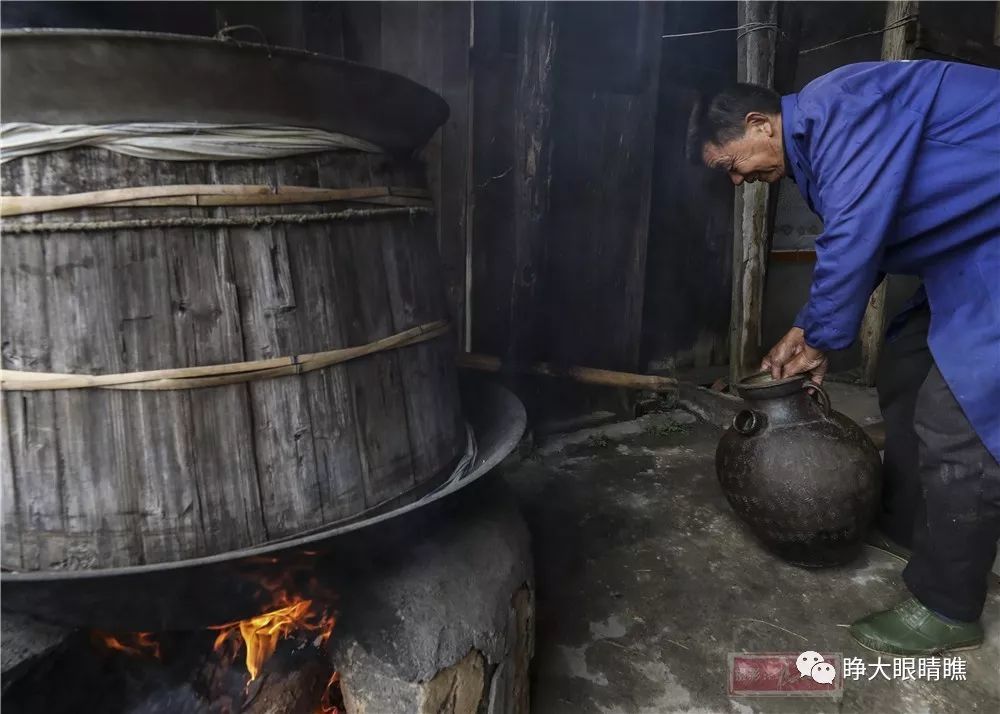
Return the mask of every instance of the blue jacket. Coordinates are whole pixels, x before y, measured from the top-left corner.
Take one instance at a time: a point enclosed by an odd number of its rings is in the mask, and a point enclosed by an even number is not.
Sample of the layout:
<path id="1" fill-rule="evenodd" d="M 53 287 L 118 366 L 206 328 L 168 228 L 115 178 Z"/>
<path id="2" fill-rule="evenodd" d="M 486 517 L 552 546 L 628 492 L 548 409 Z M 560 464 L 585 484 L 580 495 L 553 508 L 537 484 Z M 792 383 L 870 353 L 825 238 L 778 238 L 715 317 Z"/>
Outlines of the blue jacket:
<path id="1" fill-rule="evenodd" d="M 800 93 L 782 97 L 783 136 L 789 171 L 811 208 L 824 220 L 824 231 L 816 242 L 816 263 L 809 300 L 796 320 L 809 344 L 823 350 L 845 349 L 855 340 L 870 294 L 884 273 L 916 275 L 922 279 L 931 309 L 929 346 L 938 367 L 976 431 L 994 457 L 1000 460 L 1000 71 L 938 61 L 860 63 L 842 67 L 811 82 Z"/>

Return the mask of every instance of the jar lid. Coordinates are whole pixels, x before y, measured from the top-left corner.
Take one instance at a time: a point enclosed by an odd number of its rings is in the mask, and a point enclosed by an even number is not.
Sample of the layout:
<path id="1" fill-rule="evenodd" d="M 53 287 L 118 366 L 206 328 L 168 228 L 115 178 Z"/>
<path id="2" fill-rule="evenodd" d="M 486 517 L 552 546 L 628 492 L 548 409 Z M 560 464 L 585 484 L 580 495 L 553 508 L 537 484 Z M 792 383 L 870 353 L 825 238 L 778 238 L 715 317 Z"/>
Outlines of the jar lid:
<path id="1" fill-rule="evenodd" d="M 742 398 L 754 399 L 769 398 L 787 395 L 800 390 L 802 385 L 808 377 L 802 374 L 776 379 L 772 377 L 769 371 L 761 371 L 744 378 L 735 384 L 736 389 Z"/>

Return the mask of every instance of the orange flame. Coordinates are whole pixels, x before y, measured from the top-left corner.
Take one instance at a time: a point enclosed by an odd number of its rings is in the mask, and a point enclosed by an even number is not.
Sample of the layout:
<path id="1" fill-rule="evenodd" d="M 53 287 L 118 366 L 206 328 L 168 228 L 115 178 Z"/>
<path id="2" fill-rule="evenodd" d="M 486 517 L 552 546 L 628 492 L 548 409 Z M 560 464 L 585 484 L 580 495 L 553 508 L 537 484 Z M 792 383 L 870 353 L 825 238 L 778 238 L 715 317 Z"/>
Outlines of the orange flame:
<path id="1" fill-rule="evenodd" d="M 332 675 L 327 683 L 320 701 L 319 707 L 314 714 L 340 714 L 339 708 L 331 702 L 333 686 L 339 683 L 340 677 L 339 672 L 334 671 Z"/>
<path id="2" fill-rule="evenodd" d="M 315 631 L 319 634 L 315 645 L 323 646 L 329 638 L 335 624 L 335 617 L 324 614 L 317 617 L 311 611 L 312 601 L 299 598 L 295 598 L 291 603 L 266 613 L 241 621 L 210 628 L 219 631 L 213 646 L 214 651 L 221 651 L 234 634 L 238 631 L 246 648 L 245 662 L 251 681 L 256 679 L 265 663 L 273 654 L 279 641 L 298 631 Z"/>
<path id="3" fill-rule="evenodd" d="M 117 637 L 101 631 L 94 630 L 92 633 L 95 640 L 109 649 L 123 652 L 131 656 L 139 656 L 148 655 L 160 659 L 160 644 L 153 638 L 153 634 L 149 632 L 139 632 Z M 128 643 L 121 641 L 125 639 Z"/>
<path id="4" fill-rule="evenodd" d="M 290 594 L 292 579 L 288 572 L 275 580 L 262 582 L 263 587 L 271 593 L 272 610 L 248 619 L 207 628 L 217 632 L 213 646 L 214 652 L 223 652 L 227 663 L 234 661 L 242 647 L 246 647 L 245 660 L 249 678 L 247 685 L 257 679 L 267 661 L 274 653 L 281 640 L 301 632 L 316 633 L 312 643 L 314 647 L 324 649 L 337 620 L 324 609 L 319 613 L 313 612 L 313 600 Z M 110 649 L 120 651 L 133 656 L 148 655 L 160 659 L 160 645 L 148 631 L 116 636 L 94 630 L 92 634 L 96 642 Z M 333 701 L 336 697 L 334 686 L 339 682 L 339 675 L 335 672 L 327 683 L 315 714 L 343 714 Z M 316 580 L 310 578 L 308 592 L 316 588 Z"/>

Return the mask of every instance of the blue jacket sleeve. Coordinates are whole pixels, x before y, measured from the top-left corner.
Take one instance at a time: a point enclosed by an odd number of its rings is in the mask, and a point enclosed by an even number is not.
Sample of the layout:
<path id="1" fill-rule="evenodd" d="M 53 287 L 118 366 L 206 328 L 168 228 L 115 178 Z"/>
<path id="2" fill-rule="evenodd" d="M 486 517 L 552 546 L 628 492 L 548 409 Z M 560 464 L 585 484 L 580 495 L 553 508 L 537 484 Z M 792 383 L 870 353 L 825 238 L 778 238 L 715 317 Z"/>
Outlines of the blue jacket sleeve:
<path id="1" fill-rule="evenodd" d="M 839 93 L 799 102 L 806 133 L 824 221 L 824 231 L 816 240 L 816 260 L 809 300 L 794 323 L 804 329 L 806 343 L 821 350 L 845 349 L 855 341 L 871 291 L 877 286 L 884 247 L 893 229 L 897 207 L 909 175 L 923 131 L 924 116 L 881 95 L 861 96 Z"/>

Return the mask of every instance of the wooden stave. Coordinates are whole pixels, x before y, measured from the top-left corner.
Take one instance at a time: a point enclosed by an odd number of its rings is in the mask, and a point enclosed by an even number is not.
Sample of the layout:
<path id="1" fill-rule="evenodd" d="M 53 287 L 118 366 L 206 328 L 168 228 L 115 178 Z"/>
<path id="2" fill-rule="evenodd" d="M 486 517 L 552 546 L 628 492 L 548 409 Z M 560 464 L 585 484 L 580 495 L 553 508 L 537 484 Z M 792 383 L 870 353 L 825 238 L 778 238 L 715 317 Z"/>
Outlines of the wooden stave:
<path id="1" fill-rule="evenodd" d="M 449 340 L 439 339 L 301 376 L 170 394 L 117 395 L 106 391 L 11 393 L 2 396 L 8 458 L 4 465 L 4 567 L 23 570 L 114 567 L 177 560 L 242 548 L 357 515 L 386 501 L 403 504 L 447 476 L 465 446 L 465 437 Z M 184 306 L 184 325 L 159 326 L 158 349 L 139 356 L 128 351 L 143 340 L 122 335 L 122 360 L 108 350 L 100 373 L 265 357 L 362 343 L 447 313 L 436 271 L 433 219 L 423 218 L 270 227 L 265 237 L 248 229 L 167 232 L 147 229 L 130 235 L 77 237 L 83 263 L 110 256 L 127 269 L 123 279 L 135 293 L 122 320 L 135 332 L 149 327 L 148 310 L 177 309 L 184 285 L 150 288 L 151 263 L 165 269 L 188 248 L 228 270 L 212 299 Z M 342 152 L 257 162 L 155 162 L 85 148 L 11 161 L 3 167 L 5 193 L 57 193 L 153 183 L 270 183 L 334 187 L 382 182 L 423 187 L 423 170 L 419 163 L 359 152 Z M 22 220 L 99 220 L 158 215 L 230 216 L 256 212 L 329 210 L 330 205 L 303 205 L 278 208 L 108 208 L 66 211 Z M 16 360 L 17 340 L 8 340 L 7 325 L 31 325 L 4 301 L 4 368 L 85 372 L 70 343 L 47 356 L 37 343 L 27 363 Z M 324 287 L 317 265 L 341 272 L 324 286 L 365 309 L 353 319 L 344 319 L 328 296 L 302 308 L 280 302 L 294 264 L 306 298 Z M 86 431 L 122 448 L 102 473 L 69 471 L 88 451 L 78 436 Z M 70 418 L 53 444 L 38 432 L 29 448 L 19 448 L 11 436 L 25 433 L 26 404 L 58 433 L 57 418 Z M 164 481 L 131 483 L 122 474 L 152 457 L 166 471 L 181 475 L 174 489 Z M 132 506 L 103 528 L 73 526 L 125 492 Z M 131 424 L 156 424 L 171 434 L 151 451 L 122 437 Z M 5 266 L 12 244 L 44 249 L 73 240 L 72 236 L 4 237 Z M 384 279 L 352 285 L 347 266 L 358 252 Z M 204 351 L 212 341 L 184 334 L 215 315 L 219 349 Z M 219 434 L 218 441 L 230 444 L 236 468 L 219 461 L 218 453 L 196 435 Z M 288 466 L 299 475 L 291 483 L 301 485 L 322 468 L 328 478 L 315 480 L 321 506 L 316 513 L 311 489 L 288 487 Z M 49 508 L 20 509 L 26 501 L 53 499 L 53 480 L 60 507 L 56 519 Z M 161 414 L 192 425 L 191 434 L 178 434 L 164 426 Z M 16 470 L 42 473 L 39 482 L 14 483 Z M 301 428 L 304 414 L 329 426 L 314 433 Z M 272 257 L 273 280 L 259 270 L 262 250 Z M 358 385 L 402 385 L 376 396 Z M 119 414 L 107 430 L 99 420 L 100 413 Z M 365 436 L 353 451 L 348 447 L 359 425 Z M 408 424 L 403 435 L 375 425 Z M 29 187 L 23 178 L 32 168 L 40 179 Z M 305 436 L 312 436 L 312 447 L 295 450 Z M 92 280 L 106 289 L 114 280 Z M 246 259 L 257 250 L 258 263 Z"/>

